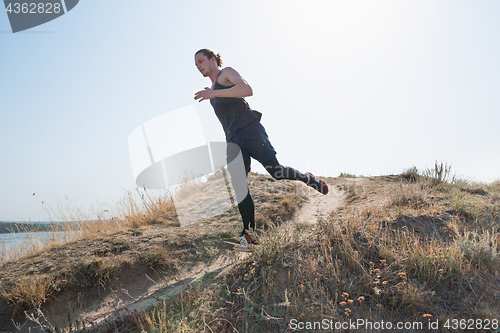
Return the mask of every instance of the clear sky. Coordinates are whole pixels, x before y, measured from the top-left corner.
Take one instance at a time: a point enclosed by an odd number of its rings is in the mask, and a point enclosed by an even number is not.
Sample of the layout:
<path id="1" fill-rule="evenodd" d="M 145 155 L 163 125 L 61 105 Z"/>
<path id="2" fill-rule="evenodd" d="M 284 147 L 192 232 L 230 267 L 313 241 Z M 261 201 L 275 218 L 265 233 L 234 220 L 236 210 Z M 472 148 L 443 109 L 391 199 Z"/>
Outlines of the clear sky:
<path id="1" fill-rule="evenodd" d="M 193 94 L 211 83 L 194 68 L 194 53 L 201 48 L 209 48 L 222 55 L 224 65 L 234 67 L 252 86 L 255 95 L 246 99 L 251 107 L 263 113 L 262 120 L 282 164 L 326 176 L 338 176 L 341 171 L 365 176 L 398 173 L 411 166 L 421 169 L 433 166 L 436 160 L 449 163 L 460 178 L 488 182 L 500 178 L 500 19 L 500 0 L 470 1 L 257 1 L 119 1 L 82 0 L 72 11 L 53 21 L 23 32 L 12 34 L 6 12 L 0 13 L 0 221 L 47 220 L 47 208 L 57 210 L 58 205 L 99 212 L 111 205 L 135 187 L 127 144 L 129 134 L 143 123 L 166 112 L 194 104 Z M 265 172 L 254 160 L 253 171 Z"/>

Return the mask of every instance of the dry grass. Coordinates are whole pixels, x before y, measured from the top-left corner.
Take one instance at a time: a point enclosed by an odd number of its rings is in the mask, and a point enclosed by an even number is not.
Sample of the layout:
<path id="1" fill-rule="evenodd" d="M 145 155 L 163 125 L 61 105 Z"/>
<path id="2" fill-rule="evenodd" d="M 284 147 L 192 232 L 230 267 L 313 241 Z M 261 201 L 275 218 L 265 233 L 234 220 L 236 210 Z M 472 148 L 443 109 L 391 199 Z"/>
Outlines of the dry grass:
<path id="1" fill-rule="evenodd" d="M 289 218 L 305 198 L 297 184 L 292 182 L 275 182 L 269 177 L 258 175 L 250 176 L 250 185 L 256 202 L 258 227 L 263 231 L 260 248 L 215 280 L 201 280 L 177 297 L 167 299 L 144 313 L 127 317 L 127 329 L 120 328 L 121 332 L 147 331 L 152 332 L 292 332 L 292 320 L 310 322 L 326 319 L 336 322 L 363 319 L 373 322 L 428 322 L 429 318 L 438 319 L 441 325 L 449 318 L 499 319 L 500 315 L 500 181 L 488 185 L 455 180 L 448 165 L 437 164 L 433 170 L 419 174 L 416 168 L 397 176 L 329 179 L 330 184 L 347 192 L 345 205 L 331 214 L 320 216 L 315 223 L 297 223 Z M 184 263 L 207 262 L 218 257 L 226 249 L 212 246 L 222 233 L 214 226 L 224 226 L 224 236 L 234 236 L 240 228 L 237 210 L 233 210 L 190 229 L 173 228 L 176 222 L 169 201 L 145 197 L 142 204 L 127 203 L 128 215 L 122 220 L 104 223 L 97 229 L 91 226 L 83 233 L 82 246 L 67 256 L 82 256 L 86 259 L 73 262 L 67 270 L 50 268 L 49 261 L 29 274 L 20 261 L 3 264 L 3 269 L 11 272 L 1 280 L 2 297 L 11 310 L 36 309 L 58 295 L 61 290 L 75 288 L 105 288 L 118 273 L 142 265 L 152 270 L 174 274 L 183 268 L 173 257 Z M 42 255 L 33 255 L 24 259 L 24 264 L 36 263 Z M 163 231 L 155 242 L 150 240 L 156 227 Z M 47 253 L 58 257 L 59 244 Z M 406 332 L 422 331 L 414 327 Z"/>
<path id="2" fill-rule="evenodd" d="M 443 184 L 452 183 L 456 180 L 455 176 L 451 174 L 451 165 L 446 165 L 448 164 L 442 162 L 438 163 L 436 160 L 434 168 L 427 169 L 423 172 L 423 176 L 431 180 L 433 186 Z"/>
<path id="3" fill-rule="evenodd" d="M 136 190 L 135 192 L 128 191 L 115 205 L 113 209 L 109 209 L 108 215 L 114 217 L 106 219 L 101 212 L 85 212 L 80 209 L 58 204 L 56 210 L 46 209 L 50 220 L 63 221 L 56 225 L 52 226 L 47 230 L 48 240 L 43 242 L 36 231 L 28 224 L 12 231 L 16 233 L 34 233 L 31 235 L 27 235 L 25 243 L 10 248 L 3 253 L 0 262 L 6 262 L 20 258 L 39 254 L 67 243 L 83 239 L 92 239 L 125 231 L 158 224 L 166 226 L 177 226 L 178 222 L 173 200 L 165 193 L 159 193 L 151 194 L 147 191 Z"/>
<path id="4" fill-rule="evenodd" d="M 114 293 L 112 286 L 116 281 L 131 276 L 126 272 L 143 271 L 152 276 L 168 277 L 185 271 L 201 263 L 206 264 L 217 259 L 226 248 L 219 238 L 235 236 L 241 230 L 241 223 L 237 209 L 233 209 L 199 224 L 180 228 L 172 200 L 168 199 L 164 196 L 142 195 L 138 192 L 128 194 L 119 204 L 122 214 L 119 219 L 90 221 L 82 221 L 83 215 L 79 212 L 66 215 L 68 233 L 78 227 L 79 233 L 73 237 L 65 239 L 69 243 L 57 242 L 40 246 L 32 246 L 31 250 L 16 254 L 1 264 L 0 277 L 0 326 L 12 325 L 10 318 L 23 320 L 23 311 L 35 315 L 54 302 L 62 295 L 74 294 L 87 295 Z M 287 218 L 305 199 L 305 195 L 297 191 L 297 184 L 290 182 L 271 183 L 267 177 L 251 174 L 249 180 L 257 207 L 258 226 L 263 227 L 268 223 L 277 225 Z M 69 315 L 72 319 L 66 325 L 79 321 L 78 312 L 83 305 L 72 305 L 76 310 Z M 267 204 L 271 199 L 275 201 L 273 206 Z M 296 203 L 292 207 L 290 199 Z M 191 191 L 197 195 L 199 191 Z"/>
<path id="5" fill-rule="evenodd" d="M 52 277 L 46 275 L 36 276 L 35 279 L 25 276 L 21 277 L 15 281 L 13 281 L 7 286 L 0 290 L 0 296 L 8 301 L 14 308 L 14 313 L 35 308 L 46 302 L 54 291 Z"/>
<path id="6" fill-rule="evenodd" d="M 361 319 L 377 322 L 420 322 L 426 325 L 430 318 L 440 320 L 439 331 L 447 332 L 443 325 L 447 319 L 465 318 L 482 319 L 498 319 L 500 315 L 500 276 L 499 233 L 500 183 L 484 184 L 472 184 L 451 179 L 449 167 L 437 165 L 434 175 L 430 173 L 402 182 L 403 176 L 379 177 L 359 180 L 357 185 L 340 178 L 333 181 L 349 193 L 346 207 L 318 220 L 315 226 L 295 225 L 291 228 L 270 228 L 262 237 L 262 246 L 253 255 L 234 267 L 216 284 L 204 289 L 194 288 L 184 294 L 184 303 L 177 299 L 156 308 L 143 316 L 141 327 L 149 332 L 292 332 L 292 320 L 311 322 L 326 319 L 336 322 Z M 405 331 L 412 332 L 422 331 L 417 326 Z"/>
<path id="7" fill-rule="evenodd" d="M 419 184 L 405 183 L 400 180 L 399 186 L 395 189 L 391 189 L 390 194 L 390 204 L 396 207 L 405 208 L 412 208 L 414 209 L 423 208 L 432 204 L 432 200 L 433 196 L 429 190 Z"/>
<path id="8" fill-rule="evenodd" d="M 143 256 L 142 260 L 147 266 L 153 270 L 158 271 L 169 271 L 176 270 L 175 263 L 172 253 L 168 251 L 165 247 L 159 246 L 153 246 L 150 251 Z"/>
<path id="9" fill-rule="evenodd" d="M 123 199 L 118 202 L 112 214 L 120 218 L 106 219 L 99 215 L 97 220 L 91 218 L 95 213 L 85 213 L 78 209 L 62 208 L 58 206 L 58 220 L 65 222 L 49 231 L 49 241 L 41 242 L 37 234 L 27 238 L 26 242 L 7 251 L 2 258 L 0 276 L 0 327 L 7 317 L 18 318 L 25 310 L 29 313 L 38 310 L 46 303 L 56 298 L 59 294 L 73 290 L 83 291 L 106 287 L 120 272 L 127 268 L 138 267 L 143 263 L 152 269 L 158 271 L 173 271 L 173 262 L 171 253 L 162 246 L 153 246 L 139 255 L 134 255 L 140 245 L 140 242 L 129 243 L 122 235 L 140 236 L 143 230 L 155 225 L 166 227 L 178 225 L 174 205 L 166 195 L 149 196 L 149 192 L 127 192 Z M 20 232 L 31 232 L 30 226 L 26 226 L 25 230 L 16 230 Z"/>

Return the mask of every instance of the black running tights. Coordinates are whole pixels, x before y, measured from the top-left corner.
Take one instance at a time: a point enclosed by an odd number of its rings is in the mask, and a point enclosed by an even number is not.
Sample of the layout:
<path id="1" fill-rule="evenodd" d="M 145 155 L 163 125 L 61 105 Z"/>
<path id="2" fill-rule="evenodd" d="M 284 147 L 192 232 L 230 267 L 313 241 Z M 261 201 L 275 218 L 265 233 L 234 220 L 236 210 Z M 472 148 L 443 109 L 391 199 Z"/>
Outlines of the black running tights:
<path id="1" fill-rule="evenodd" d="M 288 180 L 299 180 L 305 183 L 309 182 L 308 181 L 308 177 L 304 174 L 291 167 L 287 167 L 280 165 L 275 155 L 273 157 L 264 163 L 262 164 L 265 168 L 274 179 L 279 180 L 287 179 Z M 253 200 L 249 190 L 248 193 L 244 200 L 239 203 L 238 206 L 243 222 L 244 226 L 244 230 L 248 230 L 250 226 L 250 228 L 255 229 L 255 209 Z M 250 170 L 250 165 L 245 162 L 245 167 L 247 175 Z"/>

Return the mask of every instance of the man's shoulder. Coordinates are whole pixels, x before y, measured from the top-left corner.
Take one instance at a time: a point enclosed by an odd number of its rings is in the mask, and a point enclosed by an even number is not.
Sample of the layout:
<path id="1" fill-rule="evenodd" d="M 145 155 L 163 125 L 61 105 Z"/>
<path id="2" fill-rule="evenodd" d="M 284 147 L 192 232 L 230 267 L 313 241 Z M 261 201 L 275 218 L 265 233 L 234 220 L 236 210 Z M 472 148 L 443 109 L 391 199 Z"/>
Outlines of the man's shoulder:
<path id="1" fill-rule="evenodd" d="M 226 67 L 220 70 L 222 71 L 221 75 L 226 74 L 237 73 L 237 71 L 231 67 Z"/>
<path id="2" fill-rule="evenodd" d="M 239 76 L 238 72 L 231 67 L 226 67 L 222 69 L 218 76 L 218 80 L 220 84 L 225 85 L 234 85 L 234 80 L 238 78 Z"/>

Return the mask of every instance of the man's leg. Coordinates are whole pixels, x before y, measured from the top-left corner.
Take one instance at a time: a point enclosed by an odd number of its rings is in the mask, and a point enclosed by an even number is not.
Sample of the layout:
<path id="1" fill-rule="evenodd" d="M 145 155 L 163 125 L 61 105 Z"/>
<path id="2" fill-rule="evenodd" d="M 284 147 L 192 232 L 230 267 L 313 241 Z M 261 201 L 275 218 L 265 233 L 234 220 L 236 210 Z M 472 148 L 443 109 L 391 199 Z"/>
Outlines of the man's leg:
<path id="1" fill-rule="evenodd" d="M 244 228 L 240 236 L 241 236 L 250 229 L 255 229 L 255 211 L 254 202 L 249 190 L 248 188 L 248 193 L 242 201 L 238 203 L 238 208 L 243 221 Z M 244 162 L 246 175 L 248 176 L 250 169 L 250 165 L 248 162 Z"/>
<path id="2" fill-rule="evenodd" d="M 290 180 L 299 180 L 323 194 L 328 194 L 328 188 L 327 184 L 310 173 L 304 174 L 294 168 L 283 166 L 277 160 L 276 156 L 274 156 L 262 164 L 275 180 L 281 180 L 285 179 Z"/>
<path id="3" fill-rule="evenodd" d="M 240 147 L 237 143 L 229 142 L 226 149 L 226 162 L 231 179 L 232 187 L 236 195 L 235 197 L 242 220 L 243 224 L 243 230 L 240 235 L 240 237 L 245 235 L 250 228 L 255 229 L 255 211 L 254 202 L 249 190 L 247 179 L 248 174 L 251 168 L 251 160 L 250 156 L 246 150 L 240 148 Z M 242 161 L 238 162 L 238 156 L 241 152 Z"/>
<path id="4" fill-rule="evenodd" d="M 238 197 L 238 207 L 243 223 L 243 229 L 238 238 L 239 243 L 247 247 L 258 244 L 258 240 L 254 239 L 255 235 L 251 236 L 249 232 L 251 228 L 254 231 L 256 227 L 255 222 L 255 211 L 254 202 L 248 187 L 248 183 L 246 183 L 246 195 L 244 199 L 240 201 Z M 247 177 L 250 170 L 250 162 L 244 161 L 245 173 L 245 182 Z M 241 186 L 241 182 L 239 182 L 239 186 Z"/>
<path id="5" fill-rule="evenodd" d="M 288 180 L 299 180 L 305 183 L 309 182 L 309 178 L 304 174 L 295 169 L 290 167 L 282 166 L 277 159 L 275 155 L 272 158 L 263 163 L 263 165 L 265 168 L 274 179 L 279 180 L 287 179 Z"/>

